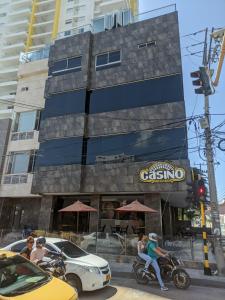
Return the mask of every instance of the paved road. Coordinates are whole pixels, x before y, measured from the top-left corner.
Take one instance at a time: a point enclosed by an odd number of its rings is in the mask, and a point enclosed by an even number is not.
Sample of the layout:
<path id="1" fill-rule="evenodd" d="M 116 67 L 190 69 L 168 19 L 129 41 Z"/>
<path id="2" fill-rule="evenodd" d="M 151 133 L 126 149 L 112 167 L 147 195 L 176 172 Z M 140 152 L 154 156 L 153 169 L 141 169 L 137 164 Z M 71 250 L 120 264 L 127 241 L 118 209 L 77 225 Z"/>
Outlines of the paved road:
<path id="1" fill-rule="evenodd" d="M 208 288 L 202 287 L 192 286 L 187 290 L 184 291 L 176 289 L 173 285 L 168 285 L 170 291 L 164 292 L 160 291 L 157 285 L 151 286 L 138 285 L 135 280 L 131 279 L 116 278 L 112 282 L 111 286 L 99 291 L 82 293 L 79 298 L 81 300 L 103 300 L 107 299 L 118 300 L 164 300 L 168 299 L 177 300 L 197 300 L 225 300 L 225 290 L 217 288 Z"/>

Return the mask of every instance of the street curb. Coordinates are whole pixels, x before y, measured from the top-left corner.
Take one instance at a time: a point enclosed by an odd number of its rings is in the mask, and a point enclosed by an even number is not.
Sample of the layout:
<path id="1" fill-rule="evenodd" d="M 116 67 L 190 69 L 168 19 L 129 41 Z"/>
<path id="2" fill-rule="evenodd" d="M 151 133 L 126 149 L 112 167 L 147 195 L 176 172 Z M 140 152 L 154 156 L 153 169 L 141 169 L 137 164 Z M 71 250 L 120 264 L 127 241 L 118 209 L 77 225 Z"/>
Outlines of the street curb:
<path id="1" fill-rule="evenodd" d="M 195 278 L 191 278 L 191 285 L 195 286 L 210 287 L 217 288 L 221 288 L 225 289 L 225 281 L 223 282 L 214 280 L 204 279 Z M 119 278 L 136 279 L 135 278 L 134 272 L 120 272 L 112 271 L 112 277 Z"/>

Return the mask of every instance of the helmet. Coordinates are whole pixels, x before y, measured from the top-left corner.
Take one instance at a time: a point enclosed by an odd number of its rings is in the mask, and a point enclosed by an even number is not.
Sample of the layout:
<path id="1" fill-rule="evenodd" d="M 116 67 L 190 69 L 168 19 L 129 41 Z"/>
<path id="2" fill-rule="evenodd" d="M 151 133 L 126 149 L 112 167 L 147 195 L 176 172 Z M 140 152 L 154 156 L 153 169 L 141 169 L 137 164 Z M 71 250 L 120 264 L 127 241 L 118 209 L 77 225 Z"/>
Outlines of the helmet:
<path id="1" fill-rule="evenodd" d="M 149 233 L 149 240 L 157 242 L 158 236 L 156 233 Z"/>
<path id="2" fill-rule="evenodd" d="M 36 244 L 41 245 L 42 245 L 46 244 L 46 240 L 45 237 L 39 237 L 38 239 L 37 237 Z"/>

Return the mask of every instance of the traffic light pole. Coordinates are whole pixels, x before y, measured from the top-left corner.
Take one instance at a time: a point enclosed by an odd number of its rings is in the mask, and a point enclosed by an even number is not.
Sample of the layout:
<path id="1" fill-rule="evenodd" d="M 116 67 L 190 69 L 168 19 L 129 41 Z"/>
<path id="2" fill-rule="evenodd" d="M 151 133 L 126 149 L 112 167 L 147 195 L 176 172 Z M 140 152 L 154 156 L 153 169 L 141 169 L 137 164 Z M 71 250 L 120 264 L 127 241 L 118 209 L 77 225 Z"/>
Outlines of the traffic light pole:
<path id="1" fill-rule="evenodd" d="M 206 227 L 205 214 L 205 210 L 204 201 L 200 201 L 201 215 L 201 222 L 202 232 L 204 247 L 204 274 L 209 276 L 212 275 L 211 272 L 211 270 L 209 266 L 208 253 L 208 245 L 207 238 Z"/>
<path id="2" fill-rule="evenodd" d="M 205 95 L 205 117 L 208 122 L 206 129 L 205 127 L 206 147 L 207 168 L 208 170 L 208 179 L 209 187 L 210 201 L 212 221 L 215 255 L 219 275 L 225 275 L 225 263 L 222 245 L 221 242 L 221 234 L 220 219 L 217 198 L 217 193 L 215 175 L 214 165 L 214 161 L 212 145 L 212 140 L 210 124 L 209 109 L 209 97 Z"/>

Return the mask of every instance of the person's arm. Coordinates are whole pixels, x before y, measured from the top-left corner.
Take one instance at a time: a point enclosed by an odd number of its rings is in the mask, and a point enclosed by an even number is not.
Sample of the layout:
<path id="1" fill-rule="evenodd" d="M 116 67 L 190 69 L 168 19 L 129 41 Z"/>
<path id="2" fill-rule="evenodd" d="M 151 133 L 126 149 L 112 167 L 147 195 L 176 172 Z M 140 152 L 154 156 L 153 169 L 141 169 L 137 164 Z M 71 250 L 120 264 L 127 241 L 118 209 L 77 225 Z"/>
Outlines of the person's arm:
<path id="1" fill-rule="evenodd" d="M 30 259 L 31 262 L 36 263 L 39 261 L 36 256 L 36 254 L 35 250 L 31 252 Z"/>
<path id="2" fill-rule="evenodd" d="M 155 248 L 153 248 L 153 250 L 157 255 L 162 257 L 166 257 L 166 255 L 165 254 L 161 252 L 159 247 Z"/>
<path id="3" fill-rule="evenodd" d="M 159 247 L 158 248 L 162 253 L 167 255 L 168 254 L 168 250 L 167 252 L 166 250 Z"/>

